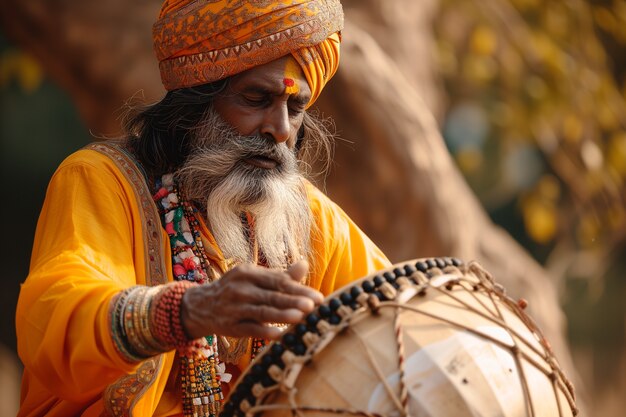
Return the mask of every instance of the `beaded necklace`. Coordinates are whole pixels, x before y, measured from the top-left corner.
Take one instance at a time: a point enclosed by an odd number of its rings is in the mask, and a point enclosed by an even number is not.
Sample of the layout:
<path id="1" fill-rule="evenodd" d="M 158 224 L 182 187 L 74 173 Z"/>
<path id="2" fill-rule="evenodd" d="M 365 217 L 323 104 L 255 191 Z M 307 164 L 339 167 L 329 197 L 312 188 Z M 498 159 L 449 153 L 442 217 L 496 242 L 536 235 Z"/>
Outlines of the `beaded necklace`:
<path id="1" fill-rule="evenodd" d="M 199 228 L 199 223 L 195 215 L 196 209 L 188 202 L 181 199 L 175 186 L 172 174 L 167 174 L 157 181 L 157 191 L 154 196 L 161 214 L 163 225 L 170 239 L 173 273 L 176 280 L 186 280 L 202 284 L 212 281 L 206 271 L 211 271 L 210 264 L 203 245 Z"/>
<path id="2" fill-rule="evenodd" d="M 163 225 L 169 237 L 172 256 L 172 267 L 174 279 L 178 281 L 188 281 L 204 284 L 214 280 L 206 273 L 211 270 L 203 245 L 193 207 L 189 203 L 182 201 L 175 186 L 172 174 L 167 174 L 156 181 L 156 192 L 153 197 L 159 209 Z M 195 341 L 191 346 L 178 350 L 180 361 L 180 376 L 183 399 L 183 415 L 190 416 L 215 417 L 219 414 L 223 400 L 221 381 L 228 382 L 230 376 L 225 374 L 225 364 L 221 363 L 218 355 L 217 338 L 213 335 Z"/>
<path id="3" fill-rule="evenodd" d="M 217 278 L 211 266 L 202 241 L 199 222 L 196 217 L 197 209 L 179 194 L 172 174 L 167 174 L 156 181 L 156 192 L 153 197 L 160 212 L 163 225 L 169 237 L 172 256 L 172 267 L 175 280 L 195 282 L 199 284 L 210 283 Z M 183 395 L 183 412 L 185 416 L 215 417 L 219 414 L 224 397 L 222 391 L 221 382 L 229 383 L 231 375 L 226 373 L 225 363 L 219 360 L 217 337 L 212 335 L 197 341 L 190 347 L 178 351 L 180 359 L 180 376 Z M 253 338 L 250 354 L 253 360 L 262 351 L 266 344 L 265 340 Z"/>

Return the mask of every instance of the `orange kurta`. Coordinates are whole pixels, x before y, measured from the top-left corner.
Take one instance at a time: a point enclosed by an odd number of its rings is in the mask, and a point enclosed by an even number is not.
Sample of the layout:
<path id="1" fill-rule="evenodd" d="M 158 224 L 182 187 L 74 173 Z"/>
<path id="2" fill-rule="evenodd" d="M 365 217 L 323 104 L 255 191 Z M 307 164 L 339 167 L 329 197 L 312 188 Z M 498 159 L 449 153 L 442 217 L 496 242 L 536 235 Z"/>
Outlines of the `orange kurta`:
<path id="1" fill-rule="evenodd" d="M 156 211 L 141 177 L 128 158 L 108 156 L 91 148 L 78 151 L 63 162 L 51 180 L 37 228 L 29 275 L 21 289 L 16 316 L 19 355 L 25 367 L 23 380 L 20 416 L 46 415 L 50 416 L 99 415 L 104 411 L 112 415 L 128 415 L 128 409 L 136 416 L 181 414 L 182 410 L 177 390 L 167 384 L 175 355 L 172 351 L 139 363 L 127 363 L 116 349 L 111 336 L 109 310 L 111 299 L 123 289 L 136 285 L 156 285 L 172 281 L 171 259 L 167 235 L 152 215 Z M 314 257 L 310 285 L 328 294 L 354 280 L 390 265 L 384 255 L 357 227 L 340 208 L 309 183 L 307 191 L 318 230 L 312 240 Z M 205 229 L 204 241 L 215 242 Z"/>

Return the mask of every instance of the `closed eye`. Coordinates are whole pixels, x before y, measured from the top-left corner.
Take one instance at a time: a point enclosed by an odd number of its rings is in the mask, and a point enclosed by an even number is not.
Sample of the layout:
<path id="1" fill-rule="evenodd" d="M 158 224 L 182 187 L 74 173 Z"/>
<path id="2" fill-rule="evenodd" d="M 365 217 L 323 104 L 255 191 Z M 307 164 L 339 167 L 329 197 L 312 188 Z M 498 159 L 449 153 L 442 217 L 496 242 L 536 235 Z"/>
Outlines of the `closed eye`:
<path id="1" fill-rule="evenodd" d="M 309 100 L 307 97 L 295 96 L 294 96 L 289 99 L 289 112 L 293 114 L 299 114 L 305 111 L 307 105 Z"/>
<path id="2" fill-rule="evenodd" d="M 270 102 L 270 98 L 266 95 L 244 95 L 243 97 L 246 103 L 247 104 L 253 107 L 262 107 L 268 105 Z"/>
<path id="3" fill-rule="evenodd" d="M 301 114 L 305 111 L 305 106 L 289 106 L 288 110 L 289 110 L 290 115 L 295 116 L 297 116 Z"/>

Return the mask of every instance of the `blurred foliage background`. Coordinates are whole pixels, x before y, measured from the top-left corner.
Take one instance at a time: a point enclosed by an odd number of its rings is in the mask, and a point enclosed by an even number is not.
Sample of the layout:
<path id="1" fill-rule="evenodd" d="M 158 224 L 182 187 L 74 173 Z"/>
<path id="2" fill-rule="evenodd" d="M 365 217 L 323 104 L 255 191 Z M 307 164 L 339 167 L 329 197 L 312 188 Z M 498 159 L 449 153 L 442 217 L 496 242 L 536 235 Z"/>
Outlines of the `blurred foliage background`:
<path id="1" fill-rule="evenodd" d="M 440 121 L 445 141 L 465 177 L 493 219 L 524 245 L 557 279 L 563 307 L 568 317 L 568 337 L 579 373 L 588 386 L 592 415 L 621 416 L 626 408 L 626 143 L 626 0 L 544 2 L 540 0 L 440 0 L 433 28 L 437 45 L 435 69 L 442 83 Z M 62 159 L 91 140 L 70 99 L 47 78 L 36 61 L 0 36 L 0 125 L 2 186 L 5 197 L 2 214 L 5 235 L 2 258 L 8 287 L 1 292 L 1 343 L 15 350 L 13 315 L 20 282 L 26 275 L 35 224 L 48 180 Z"/>
<path id="2" fill-rule="evenodd" d="M 447 144 L 468 181 L 494 220 L 503 226 L 535 256 L 558 280 L 562 304 L 568 318 L 568 336 L 577 367 L 590 388 L 593 415 L 623 415 L 625 385 L 626 251 L 626 1 L 579 1 L 545 2 L 540 0 L 482 1 L 461 1 L 443 0 L 435 25 L 440 73 L 446 90 L 443 132 Z"/>

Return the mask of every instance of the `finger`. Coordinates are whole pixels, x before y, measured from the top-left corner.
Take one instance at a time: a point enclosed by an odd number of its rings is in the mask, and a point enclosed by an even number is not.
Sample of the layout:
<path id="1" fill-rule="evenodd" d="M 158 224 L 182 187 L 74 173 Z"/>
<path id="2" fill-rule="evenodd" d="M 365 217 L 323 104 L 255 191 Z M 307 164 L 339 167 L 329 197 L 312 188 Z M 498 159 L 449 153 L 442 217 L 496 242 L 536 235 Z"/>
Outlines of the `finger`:
<path id="1" fill-rule="evenodd" d="M 300 283 L 307 276 L 309 272 L 309 263 L 305 260 L 300 260 L 289 267 L 287 271 L 288 275 L 296 282 Z M 323 302 L 324 298 L 322 293 L 311 288 L 306 287 L 312 290 L 308 296 L 313 299 L 314 302 L 317 306 Z"/>
<path id="2" fill-rule="evenodd" d="M 257 288 L 253 292 L 247 295 L 247 298 L 251 304 L 262 305 L 267 305 L 279 309 L 297 309 L 305 313 L 310 313 L 315 307 L 315 301 L 308 297 L 292 295 L 277 291 L 264 290 Z"/>
<path id="3" fill-rule="evenodd" d="M 316 291 L 295 281 L 287 271 L 279 271 L 274 269 L 260 268 L 252 273 L 250 273 L 250 277 L 258 286 L 270 290 L 279 291 L 290 294 L 297 295 L 302 295 L 308 297 L 312 296 Z"/>
<path id="4" fill-rule="evenodd" d="M 318 291 L 312 288 L 302 284 L 293 281 L 289 275 L 287 275 L 287 281 L 282 281 L 278 283 L 277 291 L 280 291 L 281 293 L 290 294 L 296 296 L 305 297 L 308 299 L 312 300 L 314 305 L 318 305 L 322 303 L 324 298 L 322 294 Z"/>
<path id="5" fill-rule="evenodd" d="M 278 328 L 261 324 L 251 321 L 241 322 L 237 327 L 237 333 L 241 336 L 260 338 L 270 340 L 278 340 L 282 337 L 283 331 Z"/>
<path id="6" fill-rule="evenodd" d="M 251 320 L 263 323 L 281 323 L 294 324 L 303 320 L 305 313 L 298 309 L 280 309 L 265 305 L 245 305 L 247 306 L 242 306 L 238 315 L 245 320 Z"/>
<path id="7" fill-rule="evenodd" d="M 287 270 L 287 272 L 294 281 L 300 283 L 307 276 L 309 269 L 309 263 L 305 260 L 301 260 L 296 262 L 290 266 Z"/>
<path id="8" fill-rule="evenodd" d="M 243 282 L 255 285 L 256 287 L 292 295 L 304 297 L 312 300 L 314 305 L 321 304 L 323 297 L 321 293 L 305 285 L 300 284 L 294 281 L 293 277 L 301 278 L 307 275 L 308 265 L 306 261 L 296 263 L 293 271 L 290 267 L 291 275 L 286 271 L 281 271 L 260 267 L 250 264 L 242 265 L 232 270 L 219 281 L 224 282 L 232 280 L 237 283 L 236 287 L 240 290 L 244 287 Z M 309 310 L 309 307 L 301 306 L 300 309 Z"/>

